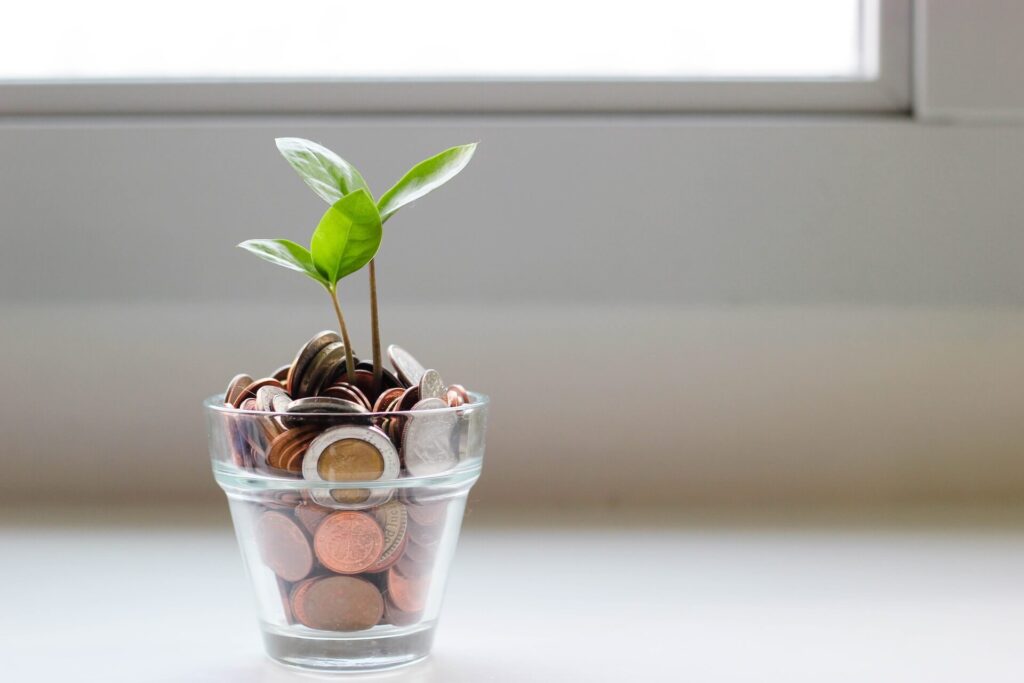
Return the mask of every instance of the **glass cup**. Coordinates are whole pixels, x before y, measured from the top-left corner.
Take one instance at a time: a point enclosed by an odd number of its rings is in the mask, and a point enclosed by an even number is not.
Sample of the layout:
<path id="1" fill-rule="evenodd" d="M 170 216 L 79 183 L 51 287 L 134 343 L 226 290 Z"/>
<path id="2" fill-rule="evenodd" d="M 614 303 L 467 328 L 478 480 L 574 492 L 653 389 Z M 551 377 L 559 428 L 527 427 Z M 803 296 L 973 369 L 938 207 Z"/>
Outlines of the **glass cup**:
<path id="1" fill-rule="evenodd" d="M 377 413 L 279 413 L 234 409 L 217 395 L 204 402 L 214 476 L 226 494 L 247 573 L 254 589 L 265 649 L 270 657 L 289 666 L 322 671 L 361 671 L 399 666 L 421 660 L 430 653 L 450 563 L 456 546 L 467 495 L 481 472 L 488 399 L 471 391 L 468 402 L 457 407 Z"/>

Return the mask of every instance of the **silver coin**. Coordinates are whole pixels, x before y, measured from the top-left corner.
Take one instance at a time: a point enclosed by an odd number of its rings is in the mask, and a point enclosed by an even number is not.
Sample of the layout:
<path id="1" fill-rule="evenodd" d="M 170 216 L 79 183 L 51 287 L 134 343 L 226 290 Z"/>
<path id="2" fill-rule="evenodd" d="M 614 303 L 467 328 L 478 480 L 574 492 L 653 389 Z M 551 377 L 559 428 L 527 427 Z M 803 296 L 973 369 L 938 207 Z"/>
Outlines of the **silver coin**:
<path id="1" fill-rule="evenodd" d="M 287 393 L 282 388 L 274 386 L 263 386 L 256 392 L 256 406 L 257 410 L 267 412 L 273 412 L 276 410 L 275 405 L 275 400 L 290 402 L 291 400 Z"/>
<path id="2" fill-rule="evenodd" d="M 427 476 L 441 473 L 455 466 L 458 461 L 458 446 L 454 442 L 457 437 L 456 429 L 457 415 L 455 411 L 449 410 L 446 402 L 439 398 L 426 398 L 413 405 L 412 411 L 438 411 L 426 412 L 422 415 L 409 415 L 402 437 L 402 448 L 406 469 L 414 476 Z"/>
<path id="3" fill-rule="evenodd" d="M 396 345 L 390 345 L 388 348 L 388 356 L 400 379 L 406 387 L 418 385 L 425 371 L 424 366 L 417 361 L 411 354 Z"/>
<path id="4" fill-rule="evenodd" d="M 304 396 L 312 396 L 317 394 L 323 387 L 328 378 L 338 371 L 339 365 L 343 367 L 345 360 L 345 348 L 343 342 L 335 342 L 329 344 L 320 351 L 309 364 L 299 382 L 299 395 Z"/>
<path id="5" fill-rule="evenodd" d="M 341 337 L 335 332 L 326 330 L 320 332 L 311 339 L 300 349 L 292 363 L 290 371 L 287 376 L 286 389 L 298 398 L 297 387 L 311 361 L 323 348 L 332 343 L 341 342 Z"/>
<path id="6" fill-rule="evenodd" d="M 420 399 L 434 398 L 443 399 L 446 393 L 446 386 L 438 372 L 432 369 L 428 369 L 424 371 L 419 384 L 420 389 L 419 394 Z"/>

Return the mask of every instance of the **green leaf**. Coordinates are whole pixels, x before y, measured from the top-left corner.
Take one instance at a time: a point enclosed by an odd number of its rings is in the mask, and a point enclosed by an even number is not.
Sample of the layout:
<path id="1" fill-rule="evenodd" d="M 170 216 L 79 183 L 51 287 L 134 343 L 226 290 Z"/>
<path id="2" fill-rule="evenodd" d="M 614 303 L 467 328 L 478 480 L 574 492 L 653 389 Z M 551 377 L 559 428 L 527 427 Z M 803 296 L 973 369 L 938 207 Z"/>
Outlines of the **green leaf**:
<path id="1" fill-rule="evenodd" d="M 241 242 L 238 246 L 269 262 L 306 274 L 318 281 L 326 284 L 325 279 L 318 271 L 314 264 L 310 252 L 300 245 L 291 241 L 283 239 L 254 239 Z"/>
<path id="2" fill-rule="evenodd" d="M 280 152 L 313 191 L 328 203 L 333 204 L 346 195 L 360 189 L 370 192 L 367 184 L 357 169 L 330 150 L 314 142 L 299 138 L 277 138 L 275 141 Z"/>
<path id="3" fill-rule="evenodd" d="M 382 220 L 385 221 L 400 208 L 427 194 L 445 183 L 456 175 L 468 164 L 474 153 L 477 145 L 474 143 L 450 148 L 417 164 L 411 169 L 390 189 L 381 197 L 378 206 Z"/>
<path id="4" fill-rule="evenodd" d="M 333 204 L 324 214 L 312 237 L 311 244 L 312 259 L 316 268 L 326 281 L 329 287 L 333 287 L 340 279 L 360 269 L 371 260 L 380 246 L 382 231 L 380 215 L 370 195 L 364 190 L 360 189 L 349 194 Z"/>

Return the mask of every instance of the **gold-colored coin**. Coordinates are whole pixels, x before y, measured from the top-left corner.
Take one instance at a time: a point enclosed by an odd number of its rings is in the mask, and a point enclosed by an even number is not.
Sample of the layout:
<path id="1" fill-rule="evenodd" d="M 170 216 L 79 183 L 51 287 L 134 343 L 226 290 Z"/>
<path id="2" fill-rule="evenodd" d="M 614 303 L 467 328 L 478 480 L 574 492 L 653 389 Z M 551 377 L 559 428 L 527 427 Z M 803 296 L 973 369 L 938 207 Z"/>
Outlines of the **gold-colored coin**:
<path id="1" fill-rule="evenodd" d="M 321 478 L 328 481 L 362 481 L 378 479 L 384 473 L 384 460 L 380 452 L 366 440 L 348 438 L 331 443 L 322 452 L 317 462 L 317 471 Z"/>

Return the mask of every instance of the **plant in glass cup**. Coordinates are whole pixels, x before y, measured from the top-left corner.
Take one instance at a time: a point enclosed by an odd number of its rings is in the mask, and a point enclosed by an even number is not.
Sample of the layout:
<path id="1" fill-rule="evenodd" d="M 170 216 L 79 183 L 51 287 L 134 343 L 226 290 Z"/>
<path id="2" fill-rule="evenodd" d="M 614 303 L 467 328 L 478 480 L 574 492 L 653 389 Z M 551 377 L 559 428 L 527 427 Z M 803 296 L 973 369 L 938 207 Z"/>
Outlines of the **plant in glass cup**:
<path id="1" fill-rule="evenodd" d="M 328 262 L 338 262 L 337 278 L 329 285 L 332 276 L 322 270 L 317 259 L 316 232 L 310 250 L 311 258 L 303 257 L 304 247 L 282 240 L 251 240 L 238 245 L 267 260 L 306 273 L 323 284 L 331 295 L 346 346 L 346 363 L 351 362 L 350 347 L 336 293 L 337 281 L 368 263 L 373 364 L 373 387 L 376 392 L 381 386 L 382 361 L 375 261 L 374 255 L 379 247 L 382 234 L 381 226 L 400 209 L 441 186 L 456 175 L 468 164 L 476 149 L 476 143 L 452 147 L 416 164 L 374 203 L 369 187 L 357 169 L 332 151 L 314 142 L 299 138 L 277 138 L 277 148 L 307 185 L 331 207 L 321 221 L 321 227 L 330 214 L 329 226 L 322 236 L 319 251 Z M 357 241 L 351 248 L 347 244 L 352 238 Z M 361 198 L 343 203 L 356 195 Z M 349 228 L 340 227 L 348 221 Z M 350 365 L 347 370 L 353 377 Z"/>

